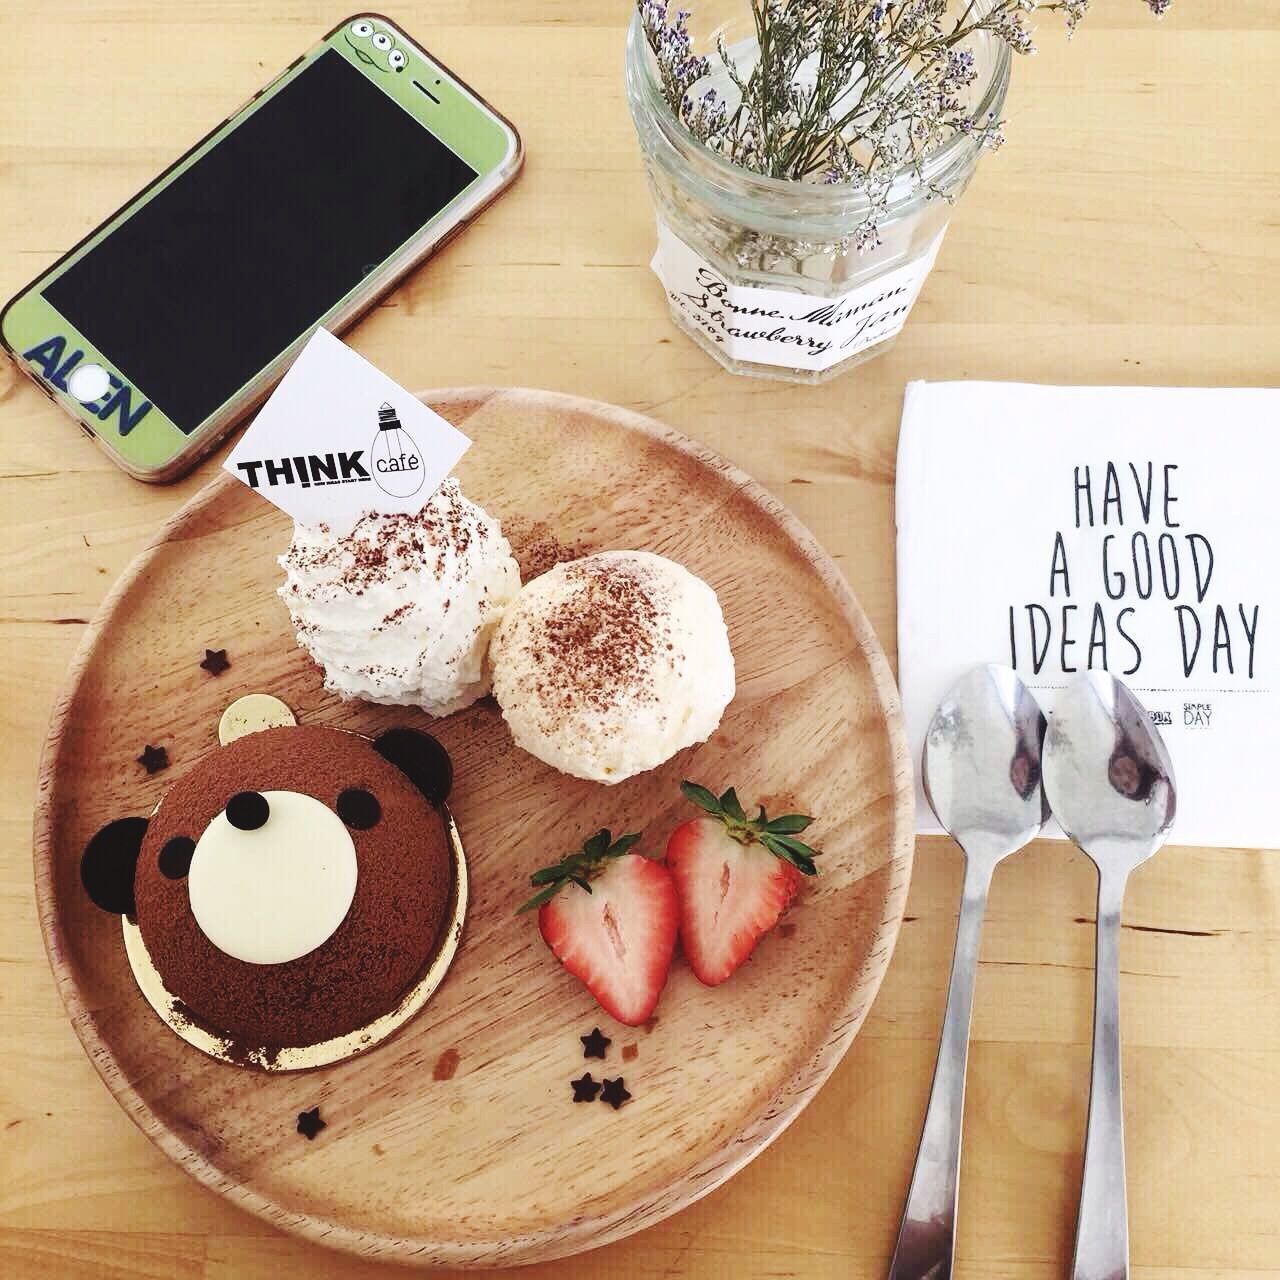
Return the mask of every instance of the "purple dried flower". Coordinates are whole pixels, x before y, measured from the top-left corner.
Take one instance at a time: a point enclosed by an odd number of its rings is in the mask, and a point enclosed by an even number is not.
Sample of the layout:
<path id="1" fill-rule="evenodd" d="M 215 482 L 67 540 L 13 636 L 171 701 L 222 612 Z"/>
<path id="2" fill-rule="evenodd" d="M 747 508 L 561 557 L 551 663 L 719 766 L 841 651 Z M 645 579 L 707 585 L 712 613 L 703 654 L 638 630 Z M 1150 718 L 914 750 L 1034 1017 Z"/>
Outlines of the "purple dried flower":
<path id="1" fill-rule="evenodd" d="M 750 8 L 766 52 L 732 52 L 718 36 L 715 61 L 694 51 L 687 9 L 670 10 L 668 0 L 636 0 L 639 17 L 671 110 L 701 143 L 744 168 L 778 178 L 845 185 L 866 195 L 871 213 L 848 242 L 861 249 L 878 244 L 877 224 L 886 211 L 890 187 L 903 172 L 913 175 L 928 196 L 951 197 L 928 181 L 925 164 L 949 140 L 960 136 L 985 149 L 997 149 L 1004 141 L 1004 124 L 992 115 L 974 120 L 968 94 L 981 76 L 975 37 L 984 32 L 1020 54 L 1035 53 L 1031 22 L 1037 13 L 1061 13 L 1070 35 L 1087 13 L 1091 0 L 986 0 L 981 6 L 957 0 L 743 0 Z M 1173 0 L 1142 0 L 1155 16 L 1165 14 Z"/>

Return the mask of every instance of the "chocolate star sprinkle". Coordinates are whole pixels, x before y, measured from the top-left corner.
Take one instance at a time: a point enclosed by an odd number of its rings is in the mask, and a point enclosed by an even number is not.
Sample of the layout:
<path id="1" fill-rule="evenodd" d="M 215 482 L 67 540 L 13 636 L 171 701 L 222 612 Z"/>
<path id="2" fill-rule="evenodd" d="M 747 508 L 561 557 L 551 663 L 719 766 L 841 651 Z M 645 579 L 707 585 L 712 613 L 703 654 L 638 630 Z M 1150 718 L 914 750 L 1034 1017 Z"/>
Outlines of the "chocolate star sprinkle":
<path id="1" fill-rule="evenodd" d="M 579 1037 L 584 1047 L 584 1058 L 604 1059 L 611 1040 L 602 1033 L 597 1026 L 589 1035 Z"/>
<path id="2" fill-rule="evenodd" d="M 633 1096 L 626 1090 L 623 1078 L 620 1077 L 614 1080 L 603 1080 L 600 1096 L 601 1101 L 610 1104 L 616 1111 Z"/>
<path id="3" fill-rule="evenodd" d="M 205 658 L 198 664 L 211 675 L 216 676 L 228 669 L 231 665 L 224 649 L 214 650 L 205 648 Z"/>
<path id="4" fill-rule="evenodd" d="M 309 1140 L 314 1140 L 320 1131 L 326 1127 L 326 1122 L 320 1118 L 318 1106 L 310 1110 L 299 1113 L 297 1121 L 297 1131 Z"/>
<path id="5" fill-rule="evenodd" d="M 152 775 L 168 767 L 170 763 L 167 754 L 167 750 L 163 747 L 158 747 L 147 744 L 142 754 L 135 759 L 145 768 L 148 775 Z"/>
<path id="6" fill-rule="evenodd" d="M 573 1090 L 573 1099 L 574 1103 L 593 1102 L 601 1089 L 601 1084 L 593 1079 L 589 1072 L 582 1077 L 570 1082 Z"/>

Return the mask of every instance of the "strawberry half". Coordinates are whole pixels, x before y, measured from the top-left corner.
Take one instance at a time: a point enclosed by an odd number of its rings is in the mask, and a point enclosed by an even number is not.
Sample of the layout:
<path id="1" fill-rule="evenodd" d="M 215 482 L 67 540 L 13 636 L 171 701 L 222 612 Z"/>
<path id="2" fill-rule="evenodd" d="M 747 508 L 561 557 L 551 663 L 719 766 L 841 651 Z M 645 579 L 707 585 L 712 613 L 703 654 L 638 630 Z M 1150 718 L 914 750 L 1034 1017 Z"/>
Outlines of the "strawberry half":
<path id="1" fill-rule="evenodd" d="M 627 851 L 641 838 L 635 833 L 613 840 L 608 830 L 602 830 L 585 842 L 581 851 L 532 875 L 531 882 L 541 888 L 519 911 L 538 908 L 539 927 L 545 941 L 564 966 L 585 984 L 602 1007 L 621 1023 L 634 1026 L 647 1021 L 656 1006 L 669 970 L 678 930 L 678 906 L 671 876 L 664 863 Z"/>
<path id="2" fill-rule="evenodd" d="M 732 787 L 719 797 L 706 788 L 687 781 L 682 784 L 682 793 L 709 816 L 686 821 L 670 835 L 665 856 L 673 877 L 680 904 L 680 933 L 683 950 L 697 979 L 708 987 L 722 983 L 750 956 L 761 936 L 773 927 L 794 896 L 802 875 L 815 875 L 818 852 L 794 838 L 814 821 L 807 815 L 791 814 L 770 820 L 762 806 L 756 818 L 748 820 Z"/>

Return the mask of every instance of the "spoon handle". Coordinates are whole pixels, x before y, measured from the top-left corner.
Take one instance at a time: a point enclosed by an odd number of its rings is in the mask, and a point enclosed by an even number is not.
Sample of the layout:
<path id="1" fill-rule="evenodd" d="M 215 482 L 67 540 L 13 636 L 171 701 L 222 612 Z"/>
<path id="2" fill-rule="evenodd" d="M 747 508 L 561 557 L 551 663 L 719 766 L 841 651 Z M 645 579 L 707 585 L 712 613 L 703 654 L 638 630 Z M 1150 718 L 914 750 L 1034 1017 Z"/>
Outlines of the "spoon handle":
<path id="1" fill-rule="evenodd" d="M 983 919 L 993 867 L 989 862 L 966 858 L 964 886 L 946 1010 L 934 1077 L 913 1176 L 889 1273 L 889 1280 L 949 1280 L 952 1271 L 966 1069 L 972 1005 Z"/>
<path id="2" fill-rule="evenodd" d="M 1100 870 L 1097 914 L 1095 1003 L 1091 1089 L 1072 1280 L 1127 1280 L 1129 1274 L 1127 1209 L 1122 1091 L 1119 998 L 1121 911 L 1126 880 L 1125 872 Z"/>

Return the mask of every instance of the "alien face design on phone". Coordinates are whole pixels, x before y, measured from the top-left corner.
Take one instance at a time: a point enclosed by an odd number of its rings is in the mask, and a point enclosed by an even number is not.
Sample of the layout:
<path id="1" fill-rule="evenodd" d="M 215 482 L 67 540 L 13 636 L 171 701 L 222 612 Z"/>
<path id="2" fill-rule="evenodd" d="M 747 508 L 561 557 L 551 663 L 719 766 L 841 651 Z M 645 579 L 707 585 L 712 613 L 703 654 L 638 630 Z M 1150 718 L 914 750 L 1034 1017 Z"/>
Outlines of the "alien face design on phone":
<path id="1" fill-rule="evenodd" d="M 367 18 L 359 18 L 351 23 L 343 34 L 346 42 L 360 61 L 380 71 L 402 72 L 407 67 L 407 56 L 404 51 L 396 46 L 392 35 Z"/>

